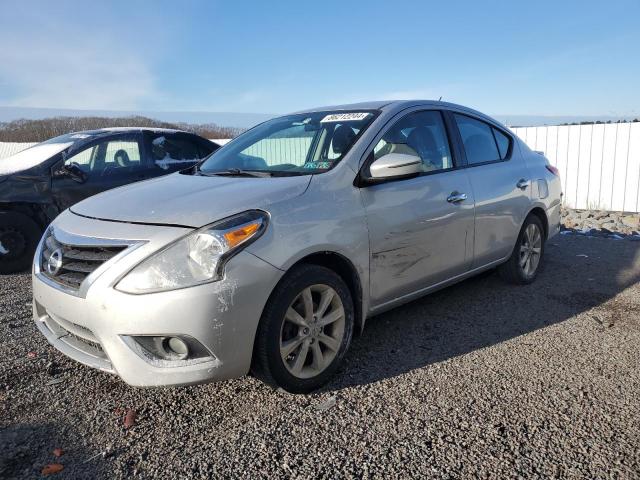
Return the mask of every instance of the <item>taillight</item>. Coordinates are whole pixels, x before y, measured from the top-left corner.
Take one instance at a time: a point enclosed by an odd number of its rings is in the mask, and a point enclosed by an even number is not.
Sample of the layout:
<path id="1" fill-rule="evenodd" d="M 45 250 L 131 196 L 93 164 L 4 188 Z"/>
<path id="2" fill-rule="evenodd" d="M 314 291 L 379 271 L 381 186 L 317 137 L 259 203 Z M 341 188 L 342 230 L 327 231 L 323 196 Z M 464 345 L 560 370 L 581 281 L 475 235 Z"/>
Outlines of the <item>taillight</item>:
<path id="1" fill-rule="evenodd" d="M 550 165 L 546 165 L 546 169 L 556 176 L 560 177 L 560 173 L 558 169 L 554 166 Z"/>

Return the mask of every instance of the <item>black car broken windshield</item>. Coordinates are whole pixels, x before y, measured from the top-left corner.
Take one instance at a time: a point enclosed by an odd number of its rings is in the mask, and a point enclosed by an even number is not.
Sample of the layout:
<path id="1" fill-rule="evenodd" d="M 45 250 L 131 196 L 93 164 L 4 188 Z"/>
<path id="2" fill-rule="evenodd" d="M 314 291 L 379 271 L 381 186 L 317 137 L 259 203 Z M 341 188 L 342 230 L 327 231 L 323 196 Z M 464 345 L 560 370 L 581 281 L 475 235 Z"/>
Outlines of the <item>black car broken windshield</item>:
<path id="1" fill-rule="evenodd" d="M 221 174 L 228 175 L 234 172 L 270 172 L 275 175 L 299 175 L 321 173 L 330 169 L 342 159 L 362 133 L 371 123 L 379 111 L 364 110 L 362 111 L 327 111 L 289 115 L 271 120 L 259 125 L 240 136 L 216 152 L 201 164 L 198 170 L 205 175 Z"/>

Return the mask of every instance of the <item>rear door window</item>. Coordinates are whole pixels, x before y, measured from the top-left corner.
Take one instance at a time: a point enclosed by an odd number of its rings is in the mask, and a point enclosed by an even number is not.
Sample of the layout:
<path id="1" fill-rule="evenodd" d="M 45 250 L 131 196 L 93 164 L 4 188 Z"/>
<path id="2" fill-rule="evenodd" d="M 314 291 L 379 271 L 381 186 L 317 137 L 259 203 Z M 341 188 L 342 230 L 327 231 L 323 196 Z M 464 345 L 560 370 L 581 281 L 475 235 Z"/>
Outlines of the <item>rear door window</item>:
<path id="1" fill-rule="evenodd" d="M 459 114 L 454 114 L 455 121 L 461 136 L 466 155 L 467 161 L 470 165 L 502 160 L 503 158 L 500 153 L 491 126 L 486 123 L 468 116 Z"/>

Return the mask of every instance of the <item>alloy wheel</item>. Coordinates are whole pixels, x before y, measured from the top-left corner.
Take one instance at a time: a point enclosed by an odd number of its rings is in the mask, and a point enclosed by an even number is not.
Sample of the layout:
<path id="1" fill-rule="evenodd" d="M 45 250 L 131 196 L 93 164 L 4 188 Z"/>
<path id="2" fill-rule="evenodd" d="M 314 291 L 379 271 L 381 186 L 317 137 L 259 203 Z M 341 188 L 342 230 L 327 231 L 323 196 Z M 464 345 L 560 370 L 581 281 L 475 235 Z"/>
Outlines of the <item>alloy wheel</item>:
<path id="1" fill-rule="evenodd" d="M 528 278 L 534 275 L 538 267 L 540 260 L 542 249 L 542 236 L 539 228 L 535 223 L 531 223 L 525 229 L 520 248 L 520 259 L 519 264 L 524 273 Z"/>
<path id="2" fill-rule="evenodd" d="M 345 311 L 341 298 L 333 288 L 322 284 L 316 284 L 306 288 L 297 295 L 286 311 L 282 324 L 280 336 L 280 354 L 287 370 L 297 378 L 312 378 L 326 370 L 332 363 L 341 347 L 345 331 Z"/>

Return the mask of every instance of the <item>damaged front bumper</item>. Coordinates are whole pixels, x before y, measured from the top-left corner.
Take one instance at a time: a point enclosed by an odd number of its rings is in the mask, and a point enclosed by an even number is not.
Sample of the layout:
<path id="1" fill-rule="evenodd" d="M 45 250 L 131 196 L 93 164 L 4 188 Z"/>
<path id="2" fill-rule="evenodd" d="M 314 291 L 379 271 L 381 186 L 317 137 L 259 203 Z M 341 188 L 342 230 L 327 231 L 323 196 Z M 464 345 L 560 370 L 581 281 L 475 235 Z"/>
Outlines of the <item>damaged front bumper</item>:
<path id="1" fill-rule="evenodd" d="M 50 343 L 64 354 L 86 365 L 119 375 L 128 384 L 138 386 L 186 385 L 220 380 L 242 376 L 249 370 L 257 325 L 269 295 L 284 273 L 248 252 L 241 252 L 227 263 L 223 280 L 183 289 L 140 295 L 127 294 L 112 288 L 121 276 L 149 253 L 185 233 L 181 228 L 124 224 L 81 218 L 67 212 L 56 220 L 55 229 L 60 235 L 81 245 L 88 232 L 110 231 L 113 238 L 142 239 L 131 252 L 114 259 L 86 279 L 76 293 L 58 286 L 35 265 L 33 280 L 33 316 L 37 326 Z M 190 345 L 189 352 L 197 350 L 198 354 L 168 360 L 157 355 L 148 346 L 158 339 L 158 344 L 168 338 L 178 338 Z"/>

